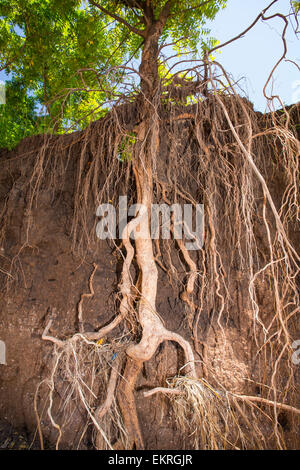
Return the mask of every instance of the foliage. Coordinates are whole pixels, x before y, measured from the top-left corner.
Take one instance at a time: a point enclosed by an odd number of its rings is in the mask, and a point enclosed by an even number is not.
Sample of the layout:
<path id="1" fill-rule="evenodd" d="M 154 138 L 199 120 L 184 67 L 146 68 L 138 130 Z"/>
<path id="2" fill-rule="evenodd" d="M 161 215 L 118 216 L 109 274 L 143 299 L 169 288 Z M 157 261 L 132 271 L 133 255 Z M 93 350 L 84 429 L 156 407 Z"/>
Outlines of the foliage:
<path id="1" fill-rule="evenodd" d="M 297 13 L 300 11 L 300 3 L 299 1 L 295 1 L 293 2 L 292 2 L 295 9 Z"/>
<path id="2" fill-rule="evenodd" d="M 116 90 L 125 73 L 108 73 L 106 80 L 99 83 L 100 74 L 133 58 L 138 59 L 143 41 L 134 29 L 146 31 L 145 16 L 141 8 L 145 2 L 106 0 L 98 2 L 74 0 L 45 0 L 41 2 L 37 0 L 0 0 L 0 69 L 4 70 L 13 80 L 8 92 L 9 99 L 13 94 L 13 99 L 8 102 L 6 110 L 1 110 L 2 129 L 1 133 L 0 146 L 14 147 L 19 138 L 41 131 L 40 122 L 47 123 L 47 132 L 65 133 L 69 128 L 82 129 L 91 121 L 100 118 L 113 103 L 108 99 L 106 106 L 101 106 L 111 91 Z M 179 53 L 196 48 L 198 43 L 202 49 L 213 45 L 213 40 L 208 36 L 209 31 L 204 27 L 206 19 L 213 19 L 219 8 L 225 6 L 225 0 L 202 2 L 203 6 L 194 0 L 185 2 L 183 10 L 181 1 L 154 1 L 153 15 L 158 18 L 166 4 L 170 4 L 169 16 L 160 39 L 160 43 L 170 38 L 174 43 L 180 38 L 185 38 L 174 46 Z M 116 21 L 112 14 L 125 21 Z M 18 119 L 14 122 L 14 114 L 18 114 Z M 44 115 L 45 119 L 39 119 L 37 115 Z"/>
<path id="3" fill-rule="evenodd" d="M 20 140 L 37 132 L 40 128 L 37 123 L 36 104 L 35 99 L 27 94 L 27 90 L 23 83 L 15 79 L 6 83 L 6 105 L 0 105 L 0 147 L 14 148 Z"/>
<path id="4" fill-rule="evenodd" d="M 26 0 L 24 2 L 0 0 L 0 67 L 13 77 L 14 84 L 13 101 L 10 100 L 9 82 L 6 110 L 2 110 L 2 121 L 6 116 L 10 123 L 6 123 L 2 130 L 6 137 L 0 140 L 0 147 L 15 145 L 18 135 L 21 139 L 25 129 L 31 133 L 37 132 L 41 129 L 34 130 L 33 124 L 28 127 L 27 115 L 31 116 L 29 122 L 38 121 L 38 112 L 52 118 L 47 120 L 49 127 L 48 131 L 63 132 L 69 124 L 81 120 L 77 127 L 85 127 L 91 119 L 85 116 L 96 109 L 93 119 L 97 119 L 101 114 L 98 103 L 103 101 L 104 95 L 99 89 L 96 75 L 93 71 L 85 72 L 84 85 L 81 76 L 77 72 L 81 67 L 99 71 L 111 53 L 113 45 L 103 33 L 104 21 L 94 12 L 87 12 L 81 8 L 79 1 L 69 0 L 58 2 L 51 0 L 42 1 Z M 7 134 L 11 129 L 13 114 L 17 111 L 19 118 L 14 127 L 20 126 L 19 133 Z M 121 54 L 116 53 L 111 60 L 112 64 L 119 63 Z M 62 104 L 64 104 L 63 114 L 61 114 Z M 29 107 L 25 113 L 26 102 Z M 16 94 L 19 88 L 19 100 Z M 16 83 L 22 84 L 18 89 Z M 23 98 L 26 94 L 30 99 Z"/>

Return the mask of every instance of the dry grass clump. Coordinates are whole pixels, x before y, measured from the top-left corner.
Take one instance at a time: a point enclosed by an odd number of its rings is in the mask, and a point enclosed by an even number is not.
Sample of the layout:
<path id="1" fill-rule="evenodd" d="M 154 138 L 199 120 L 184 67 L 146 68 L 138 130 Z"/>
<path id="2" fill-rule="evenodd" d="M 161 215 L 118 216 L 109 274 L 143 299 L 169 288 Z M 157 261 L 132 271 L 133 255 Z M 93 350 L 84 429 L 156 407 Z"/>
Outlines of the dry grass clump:
<path id="1" fill-rule="evenodd" d="M 299 410 L 284 404 L 274 402 L 258 397 L 244 396 L 233 394 L 222 389 L 217 391 L 204 379 L 197 380 L 187 377 L 178 376 L 168 381 L 169 388 L 164 391 L 169 394 L 176 424 L 185 440 L 186 445 L 195 449 L 218 450 L 232 449 L 236 450 L 255 449 L 268 449 L 268 439 L 272 441 L 271 448 L 275 447 L 281 449 L 285 448 L 285 443 L 283 429 L 278 427 L 277 420 L 273 417 L 283 409 L 299 414 Z M 273 431 L 275 424 L 277 428 L 276 435 Z"/>
<path id="2" fill-rule="evenodd" d="M 103 338 L 97 341 L 89 341 L 83 334 L 76 334 L 59 345 L 55 344 L 53 352 L 49 378 L 43 381 L 39 386 L 46 384 L 49 390 L 47 395 L 48 399 L 47 414 L 52 425 L 57 429 L 58 435 L 56 445 L 57 450 L 64 435 L 64 430 L 71 426 L 74 415 L 79 410 L 82 416 L 86 416 L 85 421 L 81 427 L 82 431 L 77 437 L 76 442 L 71 443 L 73 448 L 79 448 L 92 423 L 93 425 L 92 439 L 97 449 L 112 449 L 113 442 L 117 439 L 121 440 L 126 447 L 126 433 L 114 394 L 114 390 L 110 390 L 110 376 L 115 375 L 115 387 L 121 372 L 121 367 L 128 342 L 126 338 L 107 340 Z M 40 417 L 36 406 L 36 411 L 42 448 L 43 444 L 42 432 L 40 424 L 45 409 L 45 405 Z M 60 391 L 59 407 L 54 406 L 56 390 Z"/>

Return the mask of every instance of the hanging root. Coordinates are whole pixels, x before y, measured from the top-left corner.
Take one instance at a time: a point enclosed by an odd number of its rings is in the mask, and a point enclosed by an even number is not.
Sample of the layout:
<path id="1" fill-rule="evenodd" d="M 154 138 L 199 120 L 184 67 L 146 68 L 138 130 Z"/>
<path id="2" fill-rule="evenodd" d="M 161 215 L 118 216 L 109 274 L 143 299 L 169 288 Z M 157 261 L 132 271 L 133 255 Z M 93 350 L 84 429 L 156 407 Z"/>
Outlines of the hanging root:
<path id="1" fill-rule="evenodd" d="M 83 431 L 79 439 L 74 445 L 79 447 L 88 427 L 89 421 L 93 424 L 96 432 L 95 445 L 98 449 L 113 449 L 113 442 L 119 440 L 125 449 L 127 445 L 127 432 L 119 412 L 116 397 L 117 384 L 121 376 L 121 367 L 128 344 L 124 338 L 120 340 L 115 339 L 111 342 L 105 342 L 104 339 L 94 342 L 87 340 L 84 335 L 79 333 L 66 340 L 57 342 L 56 338 L 44 336 L 44 338 L 55 343 L 49 380 L 45 381 L 49 388 L 48 399 L 49 403 L 47 413 L 51 423 L 59 431 L 56 445 L 58 449 L 63 435 L 63 430 L 68 427 L 73 414 L 81 410 L 86 413 L 86 421 L 83 425 Z M 59 409 L 53 410 L 55 389 L 61 391 L 61 403 Z M 37 414 L 38 429 L 41 418 Z M 99 404 L 99 399 L 104 401 Z M 57 416 L 53 415 L 54 410 Z"/>
<path id="2" fill-rule="evenodd" d="M 187 447 L 220 449 L 286 448 L 285 436 L 280 423 L 280 412 L 288 413 L 292 429 L 296 429 L 300 406 L 295 369 L 291 361 L 293 341 L 299 338 L 299 284 L 300 260 L 297 248 L 296 227 L 300 219 L 299 190 L 299 106 L 288 111 L 261 116 L 254 112 L 249 102 L 237 95 L 228 76 L 220 64 L 214 61 L 215 71 L 206 63 L 211 92 L 203 99 L 200 87 L 191 98 L 190 104 L 165 94 L 171 76 L 161 77 L 161 86 L 147 113 L 131 100 L 113 108 L 105 117 L 75 135 L 44 137 L 38 154 L 24 156 L 23 174 L 14 184 L 1 213 L 0 245 L 5 239 L 5 231 L 13 215 L 14 199 L 18 184 L 27 196 L 24 246 L 29 247 L 33 209 L 41 191 L 50 191 L 55 197 L 64 186 L 71 194 L 74 184 L 66 176 L 71 169 L 76 178 L 72 206 L 74 210 L 70 234 L 73 242 L 73 251 L 83 257 L 86 252 L 95 253 L 96 231 L 95 208 L 110 201 L 117 206 L 119 194 L 128 195 L 128 201 L 143 204 L 149 214 L 137 213 L 129 222 L 121 235 L 122 246 L 116 250 L 123 260 L 118 300 L 112 321 L 95 332 L 84 332 L 83 302 L 98 288 L 93 283 L 96 265 L 89 278 L 89 293 L 81 295 L 78 310 L 79 333 L 66 340 L 51 336 L 52 317 L 44 330 L 43 339 L 54 343 L 53 361 L 49 374 L 47 415 L 57 434 L 57 447 L 62 446 L 64 431 L 70 425 L 75 408 L 86 418 L 75 446 L 80 447 L 92 422 L 95 431 L 93 437 L 97 448 L 132 449 L 145 447 L 135 403 L 135 391 L 143 364 L 154 357 L 159 346 L 166 341 L 177 343 L 184 354 L 180 365 L 185 374 L 168 381 L 169 388 L 159 387 L 145 393 L 145 397 L 161 392 L 169 396 L 175 412 L 174 418 L 186 440 Z M 170 239 L 151 240 L 149 215 L 152 202 L 158 203 L 204 205 L 205 219 L 204 246 L 195 253 L 187 250 L 184 239 L 180 240 Z M 156 306 L 157 289 L 162 274 L 167 275 L 176 301 L 181 297 L 181 311 L 186 313 L 186 336 L 169 331 Z M 22 248 L 10 263 L 6 258 L 0 272 L 8 273 L 7 282 L 22 277 Z M 188 78 L 203 83 L 200 66 L 181 72 Z M 197 371 L 192 339 L 202 367 L 203 377 Z M 38 418 L 38 430 L 41 438 L 42 419 Z M 36 413 L 40 412 L 37 394 L 35 404 Z M 148 118 L 140 123 L 136 119 L 147 114 Z M 29 185 L 23 182 L 24 174 L 29 175 Z M 134 230 L 135 241 L 129 238 Z"/>
<path id="3" fill-rule="evenodd" d="M 81 295 L 81 297 L 80 301 L 78 305 L 78 316 L 79 330 L 82 334 L 84 332 L 83 317 L 83 313 L 82 306 L 84 298 L 89 298 L 94 296 L 93 281 L 94 276 L 98 267 L 94 262 L 93 266 L 94 266 L 93 272 L 91 274 L 89 281 L 89 285 L 90 293 L 85 293 Z"/>
<path id="4" fill-rule="evenodd" d="M 300 414 L 300 410 L 285 404 L 279 403 L 259 397 L 243 396 L 230 393 L 223 390 L 216 390 L 204 379 L 197 380 L 187 377 L 178 376 L 168 381 L 168 388 L 159 387 L 143 393 L 146 398 L 158 393 L 166 394 L 170 399 L 176 423 L 189 446 L 192 444 L 195 449 L 209 449 L 214 450 L 231 449 L 240 450 L 249 448 L 254 449 L 264 449 L 266 444 L 265 438 L 258 425 L 262 425 L 266 419 L 272 422 L 272 418 L 267 412 L 253 404 L 258 403 L 271 409 L 281 409 L 291 413 Z M 238 401 L 245 405 L 243 409 L 239 406 Z M 252 414 L 252 420 L 247 417 Z"/>
<path id="5" fill-rule="evenodd" d="M 128 357 L 123 375 L 118 394 L 118 401 L 123 418 L 126 431 L 128 435 L 127 447 L 124 447 L 131 450 L 134 446 L 138 450 L 144 449 L 144 445 L 137 414 L 135 402 L 134 392 L 137 380 L 143 364 L 143 362 L 135 361 Z M 118 441 L 114 447 L 116 450 L 124 448 Z"/>
<path id="6" fill-rule="evenodd" d="M 177 426 L 182 429 L 183 433 L 192 444 L 195 449 L 206 449 L 239 448 L 236 444 L 229 441 L 228 429 L 230 422 L 232 412 L 221 393 L 216 391 L 205 381 L 198 381 L 185 377 L 175 377 L 169 384 L 170 388 L 180 392 L 179 394 L 174 394 L 170 395 L 172 405 Z"/>

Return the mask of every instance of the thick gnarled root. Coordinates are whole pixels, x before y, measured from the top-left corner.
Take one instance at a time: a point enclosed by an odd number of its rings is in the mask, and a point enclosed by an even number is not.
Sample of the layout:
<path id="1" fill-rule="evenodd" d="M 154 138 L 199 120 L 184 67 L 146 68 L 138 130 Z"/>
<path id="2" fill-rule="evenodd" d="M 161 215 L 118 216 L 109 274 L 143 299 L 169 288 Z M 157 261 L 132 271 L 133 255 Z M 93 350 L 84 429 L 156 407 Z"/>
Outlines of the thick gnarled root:
<path id="1" fill-rule="evenodd" d="M 118 391 L 118 401 L 122 414 L 124 423 L 128 436 L 127 449 L 131 449 L 134 447 L 139 450 L 144 449 L 144 445 L 137 414 L 134 393 L 136 383 L 144 362 L 134 360 L 128 357 Z M 116 450 L 122 448 L 119 441 L 114 447 Z"/>

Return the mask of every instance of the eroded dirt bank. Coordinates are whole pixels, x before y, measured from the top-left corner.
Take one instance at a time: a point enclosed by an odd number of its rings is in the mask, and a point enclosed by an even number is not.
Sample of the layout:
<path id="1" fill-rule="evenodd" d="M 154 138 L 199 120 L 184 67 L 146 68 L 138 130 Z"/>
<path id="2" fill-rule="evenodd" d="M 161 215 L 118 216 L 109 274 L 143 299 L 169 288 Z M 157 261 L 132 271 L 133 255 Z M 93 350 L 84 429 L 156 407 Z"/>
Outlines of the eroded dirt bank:
<path id="1" fill-rule="evenodd" d="M 78 304 L 84 292 L 89 292 L 89 280 L 95 262 L 98 267 L 93 280 L 94 295 L 84 302 L 85 331 L 95 331 L 114 317 L 122 259 L 108 242 L 93 239 L 87 247 L 73 251 L 72 223 L 79 157 L 84 145 L 83 132 L 61 137 L 37 137 L 23 140 L 15 151 L 0 150 L 0 209 L 2 230 L 0 234 L 0 340 L 5 341 L 7 365 L 0 365 L 0 419 L 27 434 L 29 442 L 33 439 L 38 447 L 37 426 L 34 399 L 38 384 L 48 375 L 54 345 L 42 340 L 42 334 L 51 314 L 53 317 L 52 334 L 63 339 L 73 334 L 77 329 Z M 199 340 L 205 347 L 205 360 L 228 390 L 241 394 L 261 396 L 262 390 L 258 384 L 257 363 L 254 353 L 251 308 L 249 304 L 247 277 L 232 259 L 228 246 L 224 245 L 223 256 L 231 276 L 228 280 L 230 304 L 223 326 L 226 332 L 226 342 L 219 336 L 213 321 L 214 312 L 204 309 L 198 327 Z M 146 363 L 139 378 L 136 393 L 136 402 L 146 449 L 179 449 L 191 446 L 188 436 L 183 436 L 177 428 L 167 398 L 158 395 L 145 399 L 142 391 L 161 385 L 165 386 L 166 378 L 176 375 L 182 364 L 182 353 L 174 343 L 164 343 L 158 350 L 154 358 Z M 159 268 L 157 308 L 167 328 L 182 335 L 193 344 L 185 315 L 186 307 L 181 299 L 182 281 L 172 286 L 166 273 Z M 45 168 L 45 182 L 39 189 L 38 197 L 29 215 L 27 211 L 30 185 L 36 184 L 31 178 L 34 161 L 44 145 L 46 153 L 48 148 L 62 149 L 69 161 L 67 168 L 63 168 L 59 186 L 51 180 L 52 155 Z M 70 419 L 73 426 L 65 428 L 60 448 L 90 448 L 93 439 L 88 430 L 81 440 L 81 431 L 87 420 L 83 410 L 74 403 Z M 295 448 L 300 443 L 300 430 L 299 419 L 282 410 L 278 419 L 288 446 Z M 269 187 L 276 201 L 280 201 L 284 187 L 280 166 L 272 165 L 266 160 Z M 264 321 L 271 320 L 274 313 L 274 300 L 265 284 L 257 284 L 257 296 Z M 45 390 L 41 388 L 38 404 L 43 434 L 48 443 L 55 443 L 57 434 L 43 408 Z M 196 145 L 189 121 L 181 121 L 181 144 L 183 149 Z M 257 220 L 253 223 L 256 235 L 261 241 L 260 249 L 263 256 L 267 248 L 261 221 Z M 170 163 L 168 152 L 170 148 L 167 135 L 161 135 L 162 162 Z M 289 235 L 296 249 L 300 247 L 299 225 L 292 224 Z M 63 412 L 59 407 L 64 393 L 63 384 L 56 391 L 57 420 Z M 300 366 L 292 365 L 295 388 L 300 386 Z M 91 205 L 89 215 L 92 229 L 97 221 L 95 205 Z M 86 167 L 83 171 L 87 173 L 92 155 L 91 148 L 86 147 Z M 115 180 L 127 172 L 126 162 L 119 161 L 120 171 Z M 300 339 L 299 323 L 295 322 L 293 326 L 294 339 Z M 299 130 L 299 110 L 295 109 L 292 116 Z M 257 118 L 262 130 L 267 121 L 258 113 Z M 174 263 L 180 273 L 182 260 L 179 255 Z M 300 406 L 300 398 L 294 395 L 293 406 Z M 265 434 L 271 433 L 271 426 L 266 419 Z M 110 334 L 112 339 L 123 331 L 119 329 Z M 188 189 L 197 197 L 197 186 Z M 99 181 L 105 185 L 99 166 Z M 166 178 L 163 164 L 160 175 Z M 32 219 L 28 233 L 28 217 Z M 282 384 L 287 379 L 282 375 Z"/>

